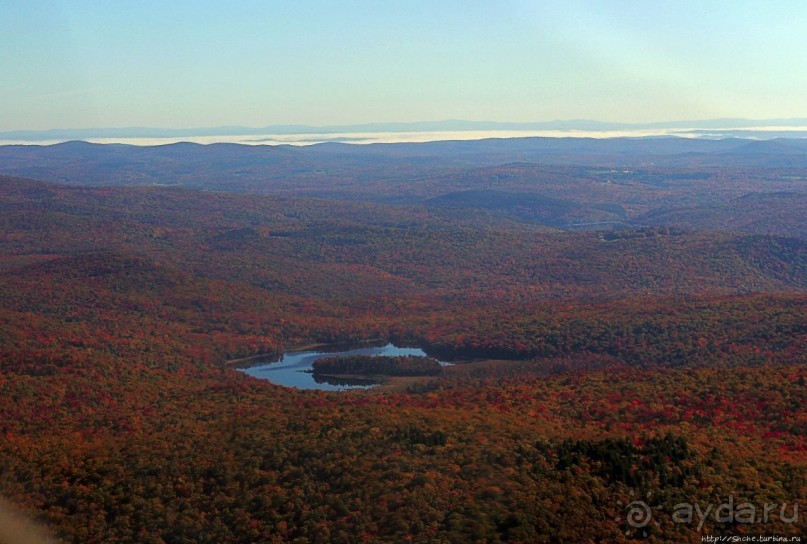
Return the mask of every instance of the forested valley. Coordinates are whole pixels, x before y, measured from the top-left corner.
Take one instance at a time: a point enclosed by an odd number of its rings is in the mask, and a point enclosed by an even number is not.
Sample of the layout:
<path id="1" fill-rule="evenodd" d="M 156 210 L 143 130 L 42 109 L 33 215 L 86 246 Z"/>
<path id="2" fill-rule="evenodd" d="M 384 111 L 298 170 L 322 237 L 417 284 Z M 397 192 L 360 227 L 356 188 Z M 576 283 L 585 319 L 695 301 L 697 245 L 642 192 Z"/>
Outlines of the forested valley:
<path id="1" fill-rule="evenodd" d="M 263 146 L 100 146 L 80 143 L 0 148 L 0 306 L 0 494 L 67 542 L 218 543 L 279 542 L 701 542 L 702 535 L 803 535 L 807 530 L 807 177 L 801 143 L 776 154 L 743 141 L 702 145 L 674 142 L 514 142 L 459 145 L 312 146 L 309 151 Z M 337 392 L 285 388 L 238 372 L 231 361 L 323 344 L 353 345 L 371 340 L 414 346 L 454 365 L 416 370 L 432 360 L 398 360 L 383 386 Z M 675 517 L 681 505 L 717 505 L 754 505 L 760 520 Z M 639 525 L 628 514 L 638 500 L 653 514 Z M 353 371 L 368 361 L 335 359 Z M 763 523 L 763 508 L 776 503 Z"/>

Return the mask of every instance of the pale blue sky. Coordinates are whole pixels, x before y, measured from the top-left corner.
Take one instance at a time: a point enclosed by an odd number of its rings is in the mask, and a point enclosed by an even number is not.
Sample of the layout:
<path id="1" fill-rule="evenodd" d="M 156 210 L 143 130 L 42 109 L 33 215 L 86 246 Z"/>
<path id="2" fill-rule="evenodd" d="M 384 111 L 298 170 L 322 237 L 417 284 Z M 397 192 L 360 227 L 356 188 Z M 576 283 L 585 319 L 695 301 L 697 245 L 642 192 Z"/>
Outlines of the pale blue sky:
<path id="1" fill-rule="evenodd" d="M 3 0 L 0 15 L 0 130 L 138 126 L 182 128 L 222 125 L 333 124 L 454 119 L 505 121 L 536 121 L 585 118 L 607 121 L 642 122 L 730 117 L 768 118 L 807 117 L 807 1 L 639 0 L 488 1 L 458 0 L 358 1 L 340 0 L 236 1 L 106 0 L 77 1 Z"/>

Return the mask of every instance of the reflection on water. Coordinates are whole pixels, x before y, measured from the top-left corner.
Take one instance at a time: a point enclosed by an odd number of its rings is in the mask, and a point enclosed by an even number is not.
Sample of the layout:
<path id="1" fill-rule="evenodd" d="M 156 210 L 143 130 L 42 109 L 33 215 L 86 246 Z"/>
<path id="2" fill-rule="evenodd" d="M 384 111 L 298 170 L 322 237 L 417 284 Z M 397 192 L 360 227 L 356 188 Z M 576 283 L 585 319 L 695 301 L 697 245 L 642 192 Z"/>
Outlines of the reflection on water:
<path id="1" fill-rule="evenodd" d="M 331 376 L 316 373 L 312 375 L 314 380 L 318 385 L 326 384 L 334 386 L 351 387 L 370 387 L 382 384 L 377 380 L 348 377 Z"/>
<path id="2" fill-rule="evenodd" d="M 313 362 L 319 359 L 328 357 L 352 355 L 385 356 L 426 356 L 425 352 L 418 348 L 401 348 L 391 344 L 381 346 L 365 346 L 360 348 L 348 349 L 344 348 L 340 351 L 334 351 L 334 346 L 330 350 L 322 349 L 314 351 L 287 352 L 276 362 L 267 361 L 240 370 L 256 378 L 268 380 L 275 384 L 302 389 L 315 389 L 337 391 L 352 389 L 373 387 L 380 382 L 371 380 L 337 378 L 337 377 L 314 375 L 311 371 Z"/>

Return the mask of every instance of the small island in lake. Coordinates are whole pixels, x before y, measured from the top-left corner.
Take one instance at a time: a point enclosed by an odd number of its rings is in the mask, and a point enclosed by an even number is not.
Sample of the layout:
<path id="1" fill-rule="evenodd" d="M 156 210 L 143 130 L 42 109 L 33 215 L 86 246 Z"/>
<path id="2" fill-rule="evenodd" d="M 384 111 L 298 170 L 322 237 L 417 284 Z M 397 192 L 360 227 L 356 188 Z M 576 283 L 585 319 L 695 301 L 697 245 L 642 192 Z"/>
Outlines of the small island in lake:
<path id="1" fill-rule="evenodd" d="M 409 355 L 397 356 L 348 355 L 324 358 L 315 361 L 312 365 L 312 370 L 315 375 L 342 376 L 388 376 L 392 377 L 409 376 L 433 376 L 442 373 L 442 367 L 438 361 L 430 357 Z"/>

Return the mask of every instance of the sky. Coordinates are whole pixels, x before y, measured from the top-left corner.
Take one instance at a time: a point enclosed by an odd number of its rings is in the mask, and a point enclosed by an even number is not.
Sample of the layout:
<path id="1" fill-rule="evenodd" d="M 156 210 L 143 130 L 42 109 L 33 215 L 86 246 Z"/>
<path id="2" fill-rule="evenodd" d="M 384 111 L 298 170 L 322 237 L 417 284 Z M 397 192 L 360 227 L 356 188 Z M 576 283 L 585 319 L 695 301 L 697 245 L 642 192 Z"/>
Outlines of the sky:
<path id="1" fill-rule="evenodd" d="M 168 128 L 301 124 L 317 126 L 382 122 L 408 122 L 453 119 L 524 122 L 579 118 L 631 123 L 740 117 L 757 119 L 807 117 L 807 1 L 761 0 L 562 0 L 406 0 L 168 1 L 136 0 L 3 0 L 0 20 L 0 131 L 142 126 Z"/>

